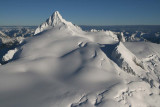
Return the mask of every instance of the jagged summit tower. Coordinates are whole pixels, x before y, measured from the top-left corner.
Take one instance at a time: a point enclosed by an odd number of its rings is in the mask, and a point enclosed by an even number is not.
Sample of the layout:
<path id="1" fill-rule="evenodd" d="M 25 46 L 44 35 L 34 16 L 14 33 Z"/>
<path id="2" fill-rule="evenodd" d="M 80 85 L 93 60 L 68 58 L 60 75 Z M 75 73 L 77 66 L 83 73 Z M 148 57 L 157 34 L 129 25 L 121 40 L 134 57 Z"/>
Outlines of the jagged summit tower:
<path id="1" fill-rule="evenodd" d="M 35 35 L 46 30 L 51 29 L 56 27 L 57 28 L 58 26 L 59 29 L 63 27 L 67 28 L 71 28 L 71 30 L 79 28 L 78 27 L 73 25 L 72 23 L 67 21 L 64 19 L 63 18 L 59 12 L 57 11 L 55 11 L 47 20 L 38 27 L 35 31 Z"/>

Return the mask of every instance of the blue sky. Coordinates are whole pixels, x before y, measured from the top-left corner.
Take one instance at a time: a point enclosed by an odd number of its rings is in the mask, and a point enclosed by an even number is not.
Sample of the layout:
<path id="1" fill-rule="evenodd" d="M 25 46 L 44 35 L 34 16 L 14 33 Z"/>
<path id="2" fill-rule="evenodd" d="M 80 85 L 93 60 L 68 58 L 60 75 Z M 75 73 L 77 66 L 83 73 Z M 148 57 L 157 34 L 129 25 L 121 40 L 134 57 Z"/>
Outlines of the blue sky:
<path id="1" fill-rule="evenodd" d="M 5 25 L 39 25 L 47 19 L 54 11 L 58 10 L 63 17 L 64 18 L 69 21 L 70 21 L 75 24 L 80 25 L 160 25 L 160 0 L 1 0 L 0 3 L 0 26 Z"/>

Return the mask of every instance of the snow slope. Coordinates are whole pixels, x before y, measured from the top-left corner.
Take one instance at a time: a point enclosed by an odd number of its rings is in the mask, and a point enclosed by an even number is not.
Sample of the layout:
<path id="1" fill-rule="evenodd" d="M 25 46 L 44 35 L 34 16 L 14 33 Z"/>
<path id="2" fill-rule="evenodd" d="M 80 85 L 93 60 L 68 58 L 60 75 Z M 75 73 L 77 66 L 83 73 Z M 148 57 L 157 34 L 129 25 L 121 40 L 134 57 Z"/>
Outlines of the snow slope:
<path id="1" fill-rule="evenodd" d="M 141 66 L 141 60 L 121 43 L 113 32 L 109 31 L 105 31 L 87 32 L 83 31 L 78 27 L 63 19 L 57 10 L 50 18 L 36 29 L 35 36 L 27 39 L 22 43 L 23 45 L 18 48 L 22 51 L 17 55 L 15 60 L 0 67 L 0 106 L 5 107 L 75 107 L 125 107 L 139 107 L 156 106 L 158 107 L 160 98 L 159 93 L 159 74 L 156 78 L 152 76 L 147 72 L 151 72 Z M 131 68 L 134 73 L 130 73 Z M 125 66 L 128 68 L 124 70 Z M 155 48 L 159 50 L 159 47 Z"/>

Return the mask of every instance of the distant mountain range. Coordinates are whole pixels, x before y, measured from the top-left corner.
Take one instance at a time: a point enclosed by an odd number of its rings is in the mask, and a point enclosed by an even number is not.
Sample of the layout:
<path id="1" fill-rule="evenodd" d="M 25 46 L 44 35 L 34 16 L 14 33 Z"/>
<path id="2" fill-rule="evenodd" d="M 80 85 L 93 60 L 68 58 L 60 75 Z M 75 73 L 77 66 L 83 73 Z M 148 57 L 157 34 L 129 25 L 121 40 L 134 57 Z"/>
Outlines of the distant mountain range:
<path id="1" fill-rule="evenodd" d="M 113 26 L 93 26 L 81 25 L 82 30 L 87 31 L 91 31 L 92 29 L 99 30 L 109 30 L 115 32 L 115 34 L 119 35 L 123 33 L 124 38 L 125 36 L 125 41 L 149 41 L 155 43 L 160 43 L 160 25 L 123 25 L 119 26 L 121 25 Z M 0 28 L 0 32 L 1 31 L 7 35 L 11 37 L 18 36 L 31 36 L 35 33 L 34 32 L 37 27 L 38 26 L 1 26 Z"/>

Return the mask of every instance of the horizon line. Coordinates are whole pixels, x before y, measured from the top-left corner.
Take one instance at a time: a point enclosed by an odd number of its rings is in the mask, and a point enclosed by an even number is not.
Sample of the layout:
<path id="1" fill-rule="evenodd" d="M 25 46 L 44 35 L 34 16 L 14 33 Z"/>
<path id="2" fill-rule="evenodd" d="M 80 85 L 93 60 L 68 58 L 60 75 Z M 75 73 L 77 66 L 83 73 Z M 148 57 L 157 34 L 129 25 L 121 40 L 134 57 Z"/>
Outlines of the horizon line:
<path id="1" fill-rule="evenodd" d="M 134 24 L 136 25 L 130 24 L 132 25 L 126 24 L 128 25 L 76 25 L 78 26 L 160 26 L 160 23 L 159 25 L 155 24 L 151 25 L 153 24 Z M 22 26 L 26 27 L 24 26 L 28 27 L 31 26 L 29 27 L 34 26 L 40 26 L 38 25 L 0 25 L 0 27 L 11 27 Z M 73 24 L 75 25 L 77 24 Z"/>

